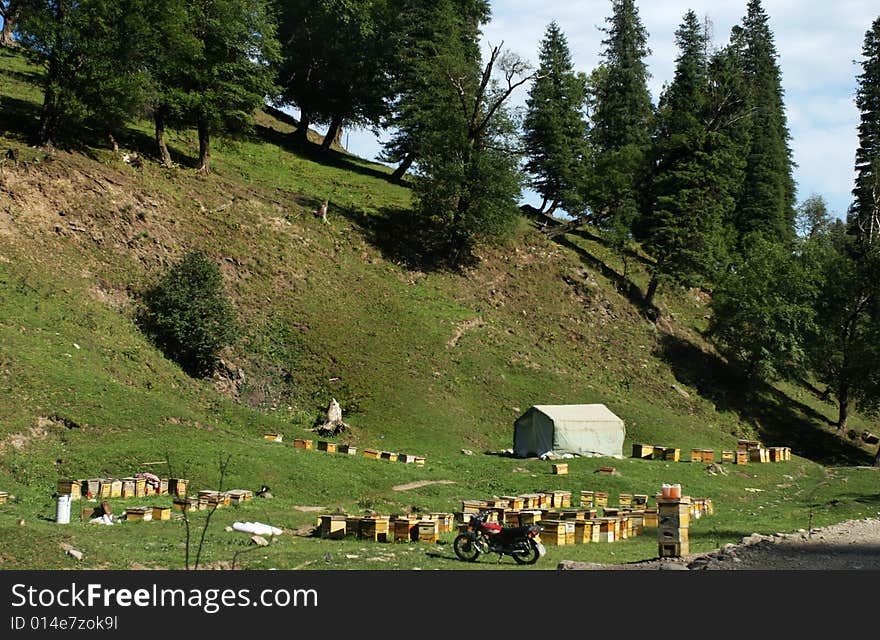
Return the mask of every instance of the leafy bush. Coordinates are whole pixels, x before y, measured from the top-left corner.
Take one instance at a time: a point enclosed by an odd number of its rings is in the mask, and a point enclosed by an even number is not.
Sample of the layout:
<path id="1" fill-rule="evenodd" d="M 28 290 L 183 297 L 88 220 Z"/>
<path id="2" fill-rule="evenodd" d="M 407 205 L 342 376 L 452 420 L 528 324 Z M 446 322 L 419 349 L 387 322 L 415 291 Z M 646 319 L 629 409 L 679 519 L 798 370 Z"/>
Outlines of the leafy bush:
<path id="1" fill-rule="evenodd" d="M 204 377 L 212 374 L 219 360 L 219 351 L 233 342 L 237 331 L 234 309 L 224 288 L 222 276 L 217 265 L 201 252 L 195 251 L 189 253 L 143 295 L 144 307 L 138 320 L 141 325 L 167 357 L 175 361 L 191 376 Z"/>

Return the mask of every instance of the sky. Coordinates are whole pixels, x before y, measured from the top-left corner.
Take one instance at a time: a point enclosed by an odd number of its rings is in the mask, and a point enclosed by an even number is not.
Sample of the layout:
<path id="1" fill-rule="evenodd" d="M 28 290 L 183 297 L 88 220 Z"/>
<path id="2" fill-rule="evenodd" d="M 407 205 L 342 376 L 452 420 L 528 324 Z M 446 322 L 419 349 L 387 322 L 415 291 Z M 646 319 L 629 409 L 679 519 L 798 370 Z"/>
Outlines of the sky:
<path id="1" fill-rule="evenodd" d="M 843 218 L 851 202 L 859 114 L 854 101 L 865 33 L 880 14 L 878 0 L 764 0 L 763 7 L 768 16 L 778 52 L 794 161 L 798 203 L 815 194 L 825 197 L 831 213 Z M 567 38 L 576 70 L 588 73 L 600 62 L 602 28 L 611 12 L 611 0 L 492 0 L 492 21 L 482 29 L 484 50 L 503 41 L 504 46 L 536 64 L 539 45 L 548 24 L 555 20 Z M 713 25 L 715 46 L 726 45 L 732 27 L 742 21 L 748 0 L 636 0 L 640 16 L 649 36 L 650 57 L 646 60 L 652 76 L 649 85 L 655 104 L 665 83 L 672 81 L 677 53 L 673 36 L 688 9 L 693 9 L 701 18 L 708 17 Z M 367 130 L 346 132 L 349 152 L 374 160 L 379 151 L 379 141 Z M 524 104 L 529 85 L 524 86 L 511 98 L 514 105 Z M 539 205 L 539 197 L 527 190 L 522 201 Z"/>

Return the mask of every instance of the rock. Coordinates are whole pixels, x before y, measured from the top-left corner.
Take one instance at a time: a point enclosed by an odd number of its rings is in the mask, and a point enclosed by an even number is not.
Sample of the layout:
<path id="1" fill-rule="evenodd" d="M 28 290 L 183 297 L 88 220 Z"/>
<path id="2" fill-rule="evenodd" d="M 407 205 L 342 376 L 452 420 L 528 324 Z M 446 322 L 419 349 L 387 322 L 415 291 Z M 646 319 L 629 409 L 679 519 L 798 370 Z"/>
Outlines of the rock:
<path id="1" fill-rule="evenodd" d="M 760 534 L 754 533 L 749 536 L 744 537 L 742 540 L 742 544 L 746 546 L 752 546 L 762 542 L 765 538 Z"/>
<path id="2" fill-rule="evenodd" d="M 474 452 L 470 450 L 466 449 L 462 449 L 461 452 L 463 455 L 468 456 L 473 456 L 474 454 Z"/>
<path id="3" fill-rule="evenodd" d="M 71 548 L 66 551 L 66 553 L 74 558 L 79 561 L 81 561 L 83 557 L 83 553 L 81 551 Z"/>
<path id="4" fill-rule="evenodd" d="M 232 532 L 235 530 L 230 526 L 226 526 L 228 527 L 225 527 L 224 531 L 228 532 Z"/>
<path id="5" fill-rule="evenodd" d="M 253 535 L 250 539 L 252 543 L 258 546 L 268 546 L 269 542 L 263 537 L 258 535 Z"/>
<path id="6" fill-rule="evenodd" d="M 26 523 L 24 519 L 21 518 L 17 520 L 17 523 L 20 528 L 21 527 L 25 526 Z"/>
<path id="7" fill-rule="evenodd" d="M 673 384 L 674 385 L 671 385 L 674 390 L 685 399 L 689 400 L 690 398 L 690 394 L 686 391 L 677 385 Z"/>
<path id="8" fill-rule="evenodd" d="M 659 567 L 658 570 L 689 571 L 687 564 L 680 562 L 670 562 L 666 563 L 662 563 Z"/>

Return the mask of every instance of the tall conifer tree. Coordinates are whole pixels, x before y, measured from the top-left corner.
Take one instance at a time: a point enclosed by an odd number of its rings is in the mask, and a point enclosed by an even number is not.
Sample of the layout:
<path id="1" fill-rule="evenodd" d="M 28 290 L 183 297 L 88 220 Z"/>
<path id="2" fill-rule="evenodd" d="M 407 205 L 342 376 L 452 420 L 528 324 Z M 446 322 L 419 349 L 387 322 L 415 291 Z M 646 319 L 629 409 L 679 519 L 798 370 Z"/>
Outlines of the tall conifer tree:
<path id="1" fill-rule="evenodd" d="M 584 113 L 586 94 L 586 78 L 574 71 L 567 39 L 554 21 L 547 28 L 539 53 L 540 65 L 527 102 L 527 111 L 523 125 L 526 156 L 525 170 L 532 176 L 532 185 L 544 200 L 542 211 L 549 205 L 548 216 L 559 207 L 571 214 L 579 207 L 578 186 L 583 176 L 587 146 L 586 139 L 588 128 Z"/>

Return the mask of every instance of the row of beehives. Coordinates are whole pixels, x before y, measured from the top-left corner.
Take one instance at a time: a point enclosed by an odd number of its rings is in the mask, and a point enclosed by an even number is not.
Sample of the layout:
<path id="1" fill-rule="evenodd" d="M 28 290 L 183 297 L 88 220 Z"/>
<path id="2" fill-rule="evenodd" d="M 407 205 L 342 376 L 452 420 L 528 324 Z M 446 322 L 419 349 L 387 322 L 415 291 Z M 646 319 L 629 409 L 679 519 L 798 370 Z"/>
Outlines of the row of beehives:
<path id="1" fill-rule="evenodd" d="M 242 489 L 235 489 L 226 491 L 206 490 L 199 491 L 197 496 L 186 496 L 176 497 L 173 501 L 173 506 L 174 510 L 184 512 L 199 511 L 216 508 L 220 508 L 252 501 L 254 496 L 253 491 Z"/>
<path id="2" fill-rule="evenodd" d="M 372 449 L 368 448 L 363 450 L 363 455 L 368 458 L 373 459 L 379 459 L 391 461 L 397 461 L 410 464 L 424 465 L 426 460 L 425 456 L 420 456 Z M 330 453 L 337 453 L 351 455 L 357 455 L 358 451 L 356 447 L 346 444 L 338 444 L 326 441 L 317 441 L 317 451 L 324 451 Z M 315 441 L 308 439 L 294 439 L 294 447 L 299 449 L 310 450 L 315 449 Z"/>
<path id="3" fill-rule="evenodd" d="M 126 498 L 145 497 L 153 495 L 165 496 L 170 495 L 185 496 L 187 492 L 188 480 L 177 478 L 161 478 L 157 483 L 151 482 L 146 477 L 129 477 L 125 478 L 110 478 L 67 480 L 59 480 L 57 484 L 57 494 L 62 495 L 70 495 L 71 500 L 79 500 L 84 496 L 89 499 L 110 498 Z"/>
<path id="4" fill-rule="evenodd" d="M 791 449 L 787 447 L 765 447 L 759 443 L 740 441 L 737 450 L 722 450 L 720 462 L 724 464 L 741 464 L 791 461 Z M 638 444 L 634 444 L 632 457 L 636 458 L 679 462 L 681 458 L 681 450 L 677 448 Z M 701 449 L 691 449 L 690 462 L 711 463 L 716 462 L 715 450 Z"/>
<path id="5" fill-rule="evenodd" d="M 431 513 L 422 515 L 365 516 L 344 514 L 321 515 L 316 522 L 320 537 L 330 539 L 354 538 L 379 542 L 408 542 L 412 541 L 430 544 L 436 543 L 439 539 L 440 534 L 454 531 L 454 515 L 447 513 Z"/>

